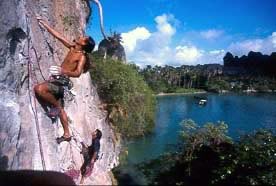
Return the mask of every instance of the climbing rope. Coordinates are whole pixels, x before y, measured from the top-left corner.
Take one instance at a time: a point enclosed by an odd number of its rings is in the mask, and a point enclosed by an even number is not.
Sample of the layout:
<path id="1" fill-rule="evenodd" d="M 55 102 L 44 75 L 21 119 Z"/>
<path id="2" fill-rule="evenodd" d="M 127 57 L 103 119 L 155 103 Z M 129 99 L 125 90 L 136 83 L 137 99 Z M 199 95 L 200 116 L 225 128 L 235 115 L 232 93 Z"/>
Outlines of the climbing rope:
<path id="1" fill-rule="evenodd" d="M 40 153 L 42 165 L 43 170 L 46 170 L 46 166 L 45 161 L 41 137 L 40 128 L 38 117 L 37 106 L 36 98 L 35 98 L 34 94 L 32 94 L 31 86 L 34 82 L 34 78 L 36 78 L 36 83 L 38 83 L 38 80 L 36 75 L 32 76 L 32 69 L 34 68 L 34 64 L 31 58 L 30 57 L 30 49 L 33 51 L 34 55 L 40 74 L 44 81 L 47 81 L 41 70 L 40 60 L 41 56 L 39 58 L 37 51 L 32 42 L 30 36 L 30 31 L 28 26 L 27 28 L 28 42 L 28 72 L 29 76 L 28 81 L 28 91 L 30 103 L 33 113 L 35 119 L 36 129 L 37 134 L 38 138 Z M 73 148 L 78 149 L 76 150 L 81 151 L 82 147 L 80 146 L 82 141 L 83 143 L 84 141 L 81 137 L 80 133 L 76 130 L 72 124 L 72 119 L 70 123 L 68 126 L 72 133 L 73 140 L 77 143 L 75 143 L 71 140 L 70 142 L 66 148 L 64 154 L 64 156 L 61 161 L 61 164 L 64 164 L 65 157 L 68 152 L 68 148 L 70 148 L 71 157 L 71 161 L 73 165 L 75 165 L 75 161 L 73 155 Z M 30 23 L 30 15 L 35 16 L 36 16 L 36 14 L 25 6 L 26 11 L 28 12 L 26 16 L 26 21 L 29 26 Z M 54 54 L 52 54 L 54 64 L 56 62 Z M 44 34 L 42 34 L 45 41 L 48 43 L 47 39 L 46 39 Z M 43 32 L 40 26 L 41 32 Z"/>
<path id="2" fill-rule="evenodd" d="M 38 67 L 39 70 L 42 77 L 45 82 L 46 80 L 46 79 L 43 74 L 41 69 L 40 62 L 40 58 L 39 60 L 37 52 L 33 45 L 31 47 L 35 55 Z"/>
<path id="3" fill-rule="evenodd" d="M 27 40 L 28 56 L 27 55 L 28 61 L 28 93 L 31 107 L 35 120 L 36 129 L 39 145 L 40 154 L 41 158 L 42 167 L 44 171 L 46 170 L 46 166 L 43 149 L 41 137 L 39 122 L 38 118 L 37 105 L 35 97 L 32 93 L 33 89 L 33 87 L 31 91 L 31 84 L 34 82 L 32 74 L 33 64 L 33 63 L 30 56 L 30 48 L 32 48 L 34 52 L 38 65 L 39 70 L 44 80 L 45 80 L 45 78 L 42 73 L 39 62 L 38 56 L 36 51 L 31 42 L 30 33 L 29 27 L 27 27 L 27 36 L 28 36 Z M 26 15 L 26 20 L 27 24 L 31 22 L 30 21 L 28 15 Z M 25 9 L 27 10 L 27 8 L 25 5 Z M 37 77 L 36 80 L 38 83 Z M 32 102 L 32 98 L 34 98 L 33 100 Z M 32 104 L 34 101 L 34 105 Z"/>
<path id="4" fill-rule="evenodd" d="M 60 167 L 62 167 L 62 166 L 65 162 L 65 153 L 66 155 L 69 148 L 69 147 L 67 144 L 65 151 L 64 150 L 64 155 L 63 155 L 61 160 L 60 163 Z"/>
<path id="5" fill-rule="evenodd" d="M 31 93 L 33 89 L 33 87 L 31 91 L 31 84 L 34 82 L 32 74 L 32 70 L 34 66 L 33 62 L 31 61 L 30 54 L 30 48 L 33 50 L 39 71 L 44 81 L 46 81 L 46 79 L 42 72 L 40 62 L 40 58 L 39 58 L 36 50 L 29 36 L 30 36 L 30 31 L 28 26 L 27 28 L 27 32 L 28 38 L 27 42 L 28 46 L 28 72 L 29 76 L 28 81 L 28 92 L 30 103 L 35 120 L 37 136 L 38 136 L 39 147 L 42 165 L 43 170 L 46 170 L 46 167 L 44 155 L 42 143 L 40 131 L 37 108 L 37 102 L 35 97 L 34 94 Z M 30 19 L 32 19 L 28 16 L 32 16 L 36 17 L 36 14 L 30 9 L 25 5 L 25 8 L 27 12 L 26 17 L 27 26 L 28 25 L 30 25 Z M 36 82 L 37 84 L 38 82 L 36 75 L 35 74 Z M 43 33 L 44 40 L 46 40 L 44 35 Z M 53 59 L 55 63 L 54 57 L 53 55 Z M 32 104 L 34 101 L 34 105 Z M 33 97 L 33 102 L 32 100 Z"/>
<path id="6" fill-rule="evenodd" d="M 36 60 L 39 71 L 44 81 L 46 81 L 46 79 L 42 72 L 40 62 L 40 56 L 39 58 L 36 50 L 33 44 L 31 44 L 31 48 L 33 51 L 35 55 Z M 35 18 L 36 14 L 32 11 L 33 8 L 32 6 L 32 9 L 30 9 L 25 6 L 26 12 L 27 10 L 26 18 L 26 22 L 29 23 L 30 23 L 30 19 L 32 19 L 28 16 L 34 16 Z M 28 30 L 29 33 L 29 27 L 27 28 Z M 39 28 L 41 29 L 40 26 Z M 43 36 L 44 38 L 44 35 Z"/>
<path id="7" fill-rule="evenodd" d="M 34 99 L 34 105 L 33 107 L 32 101 L 32 97 L 34 97 L 35 96 L 31 95 L 31 90 L 30 90 L 32 78 L 32 71 L 31 73 L 32 67 L 31 60 L 29 57 L 28 62 L 28 72 L 29 76 L 28 85 L 28 91 L 30 102 L 31 107 L 34 115 L 36 127 L 36 131 L 38 136 L 39 146 L 43 170 L 46 170 L 46 168 L 44 156 L 42 145 L 40 132 L 40 128 L 37 113 L 37 108 L 36 99 Z"/>
<path id="8" fill-rule="evenodd" d="M 69 123 L 68 121 L 69 125 L 68 125 L 72 133 L 72 135 L 75 139 L 76 138 L 77 141 L 82 142 L 84 141 L 81 137 L 80 133 L 76 130 L 78 129 L 74 129 L 76 128 L 73 126 L 73 121 L 68 117 Z"/>
<path id="9" fill-rule="evenodd" d="M 79 178 L 80 174 L 80 169 L 75 167 L 77 165 L 75 161 L 73 148 L 78 149 L 76 150 L 80 152 L 80 150 L 81 150 L 79 146 L 75 144 L 80 144 L 81 138 L 79 133 L 73 126 L 69 125 L 69 127 L 73 136 L 74 141 L 72 140 L 67 144 L 66 148 L 62 157 L 60 165 L 61 171 L 74 180 L 76 180 Z M 66 161 L 65 163 L 66 156 L 70 155 L 70 164 L 65 164 L 68 162 Z"/>

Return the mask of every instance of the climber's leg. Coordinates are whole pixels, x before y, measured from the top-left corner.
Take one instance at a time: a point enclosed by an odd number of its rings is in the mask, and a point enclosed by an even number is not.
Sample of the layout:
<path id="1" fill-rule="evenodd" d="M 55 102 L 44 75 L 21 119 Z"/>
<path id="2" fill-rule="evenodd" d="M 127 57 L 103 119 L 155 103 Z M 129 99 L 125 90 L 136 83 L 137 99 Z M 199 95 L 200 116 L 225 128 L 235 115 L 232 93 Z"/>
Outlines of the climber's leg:
<path id="1" fill-rule="evenodd" d="M 64 131 L 64 135 L 62 135 L 66 138 L 69 138 L 70 136 L 68 125 L 68 118 L 66 113 L 63 108 L 61 108 L 59 116 L 60 116 L 60 120 L 62 124 Z"/>
<path id="2" fill-rule="evenodd" d="M 80 184 L 83 184 L 85 176 L 86 169 L 87 163 L 87 162 L 85 159 L 83 164 L 83 166 L 82 164 L 80 171 L 81 169 L 81 177 Z"/>
<path id="3" fill-rule="evenodd" d="M 60 103 L 56 98 L 51 92 L 51 90 L 49 90 L 49 83 L 47 82 L 43 83 L 42 83 L 35 86 L 34 88 L 36 95 L 52 105 L 56 108 L 60 110 L 59 114 L 60 118 L 64 131 L 64 135 L 56 140 L 58 141 L 56 142 L 60 143 L 63 141 L 70 141 L 71 139 L 68 126 L 68 118 L 65 112 Z"/>
<path id="4" fill-rule="evenodd" d="M 49 103 L 55 107 L 57 108 L 61 108 L 61 106 L 57 99 L 55 97 L 50 91 L 48 87 L 48 82 L 44 82 L 44 83 L 39 84 L 34 87 L 34 92 L 35 90 L 36 95 L 43 99 L 45 101 Z"/>

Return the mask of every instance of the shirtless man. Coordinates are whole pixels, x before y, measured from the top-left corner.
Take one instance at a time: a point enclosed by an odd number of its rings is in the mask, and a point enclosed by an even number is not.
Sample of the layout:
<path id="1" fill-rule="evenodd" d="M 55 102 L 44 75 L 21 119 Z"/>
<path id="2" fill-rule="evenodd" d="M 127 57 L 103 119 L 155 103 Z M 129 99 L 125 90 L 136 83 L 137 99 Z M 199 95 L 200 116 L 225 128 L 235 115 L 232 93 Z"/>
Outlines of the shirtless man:
<path id="1" fill-rule="evenodd" d="M 43 27 L 56 38 L 60 41 L 69 49 L 68 53 L 60 67 L 58 66 L 51 66 L 50 68 L 51 80 L 41 83 L 35 86 L 34 90 L 38 98 L 50 104 L 52 107 L 49 113 L 50 115 L 54 113 L 59 116 L 64 130 L 64 135 L 56 139 L 58 144 L 64 141 L 70 141 L 71 139 L 68 126 L 68 118 L 66 113 L 62 105 L 57 99 L 63 97 L 64 87 L 66 86 L 68 87 L 70 83 L 69 77 L 79 77 L 82 73 L 86 71 L 89 66 L 88 58 L 86 54 L 92 52 L 95 46 L 94 40 L 90 37 L 82 36 L 71 42 L 64 38 L 60 33 L 56 31 L 52 28 L 43 20 L 39 17 L 37 17 L 39 24 Z"/>

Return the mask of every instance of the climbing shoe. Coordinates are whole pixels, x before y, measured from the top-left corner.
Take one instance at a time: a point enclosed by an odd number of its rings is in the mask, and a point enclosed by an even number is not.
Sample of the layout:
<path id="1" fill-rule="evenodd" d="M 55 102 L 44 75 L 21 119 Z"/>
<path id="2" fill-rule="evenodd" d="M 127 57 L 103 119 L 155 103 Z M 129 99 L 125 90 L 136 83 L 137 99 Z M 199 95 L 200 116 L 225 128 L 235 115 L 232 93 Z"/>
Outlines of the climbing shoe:
<path id="1" fill-rule="evenodd" d="M 64 141 L 68 141 L 67 142 L 71 141 L 72 136 L 71 138 L 71 136 L 67 138 L 63 136 L 60 137 L 59 136 L 56 140 L 58 144 L 59 144 Z"/>

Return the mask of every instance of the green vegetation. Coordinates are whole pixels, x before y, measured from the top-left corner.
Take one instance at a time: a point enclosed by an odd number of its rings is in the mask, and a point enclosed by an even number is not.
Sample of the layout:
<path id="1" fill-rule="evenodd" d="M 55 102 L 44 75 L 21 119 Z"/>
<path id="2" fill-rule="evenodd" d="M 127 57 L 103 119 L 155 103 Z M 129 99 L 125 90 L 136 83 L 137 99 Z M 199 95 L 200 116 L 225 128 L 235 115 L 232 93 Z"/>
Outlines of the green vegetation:
<path id="1" fill-rule="evenodd" d="M 183 65 L 179 67 L 165 66 L 164 67 L 156 66 L 152 67 L 150 65 L 143 69 L 139 71 L 145 80 L 155 93 L 168 93 L 187 92 L 185 91 L 191 92 L 204 90 L 206 91 L 219 93 L 225 91 L 229 91 L 238 92 L 251 90 L 261 92 L 267 92 L 276 91 L 276 80 L 275 76 L 272 76 L 261 74 L 250 72 L 245 73 L 243 69 L 239 69 L 239 67 L 236 67 L 232 70 L 224 67 L 224 66 L 216 64 L 208 64 L 204 65 L 191 66 Z"/>
<path id="2" fill-rule="evenodd" d="M 227 125 L 223 122 L 218 122 L 217 124 L 209 123 L 200 128 L 196 123 L 191 120 L 186 120 L 181 123 L 183 130 L 180 134 L 184 141 L 180 144 L 180 149 L 176 152 L 164 155 L 159 158 L 138 166 L 147 178 L 149 184 L 154 185 L 216 185 L 220 186 L 225 185 L 229 186 L 242 185 L 276 185 L 276 137 L 272 132 L 265 130 L 260 130 L 252 134 L 242 136 L 239 141 L 234 141 L 227 136 Z"/>
<path id="3" fill-rule="evenodd" d="M 207 90 L 211 92 L 220 92 L 224 90 L 225 92 L 225 90 L 228 91 L 230 90 L 230 83 L 222 79 L 217 79 L 215 78 L 209 81 L 207 86 Z"/>
<path id="4" fill-rule="evenodd" d="M 96 67 L 91 70 L 92 81 L 96 84 L 99 96 L 105 104 L 105 108 L 108 113 L 108 118 L 115 127 L 119 133 L 121 133 L 123 137 L 133 137 L 143 135 L 151 131 L 154 125 L 154 114 L 156 101 L 153 93 L 133 65 L 125 64 L 119 61 L 115 61 L 111 59 L 104 60 L 98 57 L 95 53 L 92 57 Z"/>
<path id="5" fill-rule="evenodd" d="M 145 68 L 140 70 L 140 74 L 144 77 L 145 80 L 155 93 L 192 93 L 204 90 L 208 90 L 208 86 L 212 86 L 210 79 L 211 77 L 220 76 L 221 72 L 221 66 L 217 65 L 206 65 L 190 66 L 184 65 L 180 67 L 164 66 L 165 67 L 155 66 L 153 67 L 149 65 Z"/>
<path id="6" fill-rule="evenodd" d="M 200 91 L 204 91 L 204 90 L 192 88 L 187 89 L 185 88 L 176 88 L 174 92 L 177 93 L 195 93 Z"/>

